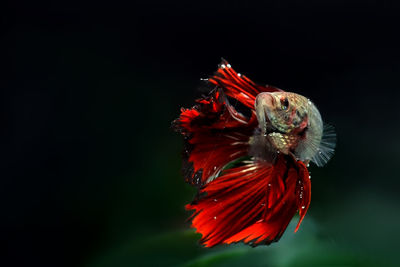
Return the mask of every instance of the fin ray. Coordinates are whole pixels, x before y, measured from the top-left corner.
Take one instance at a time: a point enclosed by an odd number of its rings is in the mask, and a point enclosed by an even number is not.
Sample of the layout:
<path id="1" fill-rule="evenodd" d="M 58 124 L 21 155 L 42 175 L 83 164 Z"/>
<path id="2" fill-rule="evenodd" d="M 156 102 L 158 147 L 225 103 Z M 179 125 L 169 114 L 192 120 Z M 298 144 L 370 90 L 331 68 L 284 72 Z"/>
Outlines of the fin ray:
<path id="1" fill-rule="evenodd" d="M 324 123 L 323 133 L 317 152 L 312 158 L 311 160 L 319 167 L 323 166 L 331 159 L 334 154 L 335 149 L 336 145 L 336 133 L 334 128 L 332 125 Z"/>

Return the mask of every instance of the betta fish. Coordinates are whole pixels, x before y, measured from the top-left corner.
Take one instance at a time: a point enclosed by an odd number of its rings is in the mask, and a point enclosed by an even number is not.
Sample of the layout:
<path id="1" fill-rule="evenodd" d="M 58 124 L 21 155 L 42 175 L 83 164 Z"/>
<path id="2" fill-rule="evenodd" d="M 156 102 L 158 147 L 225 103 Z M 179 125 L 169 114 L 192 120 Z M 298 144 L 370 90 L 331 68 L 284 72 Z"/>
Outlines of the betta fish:
<path id="1" fill-rule="evenodd" d="M 196 105 L 189 109 L 181 108 L 181 114 L 172 124 L 174 129 L 183 135 L 185 141 L 182 170 L 185 181 L 198 188 L 198 193 L 195 198 L 185 209 L 194 211 L 191 217 L 192 227 L 202 234 L 201 242 L 205 247 L 242 242 L 254 246 L 275 242 L 279 240 L 293 217 L 298 213 L 299 219 L 295 231 L 297 231 L 309 207 L 311 198 L 311 177 L 308 171 L 309 161 L 321 167 L 332 157 L 335 149 L 336 136 L 333 127 L 324 123 L 317 108 L 311 100 L 299 94 L 288 92 L 272 86 L 256 84 L 244 75 L 235 72 L 227 61 L 223 60 L 214 75 L 204 80 L 210 87 L 209 95 L 195 101 Z"/>

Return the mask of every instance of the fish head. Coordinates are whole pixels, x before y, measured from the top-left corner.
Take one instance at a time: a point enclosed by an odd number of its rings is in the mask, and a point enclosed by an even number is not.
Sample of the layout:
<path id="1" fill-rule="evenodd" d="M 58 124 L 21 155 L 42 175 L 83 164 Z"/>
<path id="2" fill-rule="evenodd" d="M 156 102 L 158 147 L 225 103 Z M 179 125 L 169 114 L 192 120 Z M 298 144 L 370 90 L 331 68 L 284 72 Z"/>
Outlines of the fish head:
<path id="1" fill-rule="evenodd" d="M 297 147 L 302 140 L 310 136 L 311 131 L 315 131 L 311 134 L 317 134 L 321 139 L 322 131 L 322 121 L 319 112 L 311 101 L 305 97 L 296 93 L 286 92 L 264 92 L 257 95 L 255 103 L 255 107 L 261 133 L 266 138 L 273 144 L 276 149 L 283 153 L 295 152 Z"/>

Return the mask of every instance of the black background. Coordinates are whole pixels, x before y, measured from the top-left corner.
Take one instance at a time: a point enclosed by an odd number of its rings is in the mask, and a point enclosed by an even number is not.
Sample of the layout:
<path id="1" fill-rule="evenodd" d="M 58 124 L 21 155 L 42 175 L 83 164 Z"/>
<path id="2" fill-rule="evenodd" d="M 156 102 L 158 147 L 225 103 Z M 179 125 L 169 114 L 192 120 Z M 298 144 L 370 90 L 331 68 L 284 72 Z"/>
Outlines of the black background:
<path id="1" fill-rule="evenodd" d="M 62 2 L 56 1 L 44 3 L 8 3 L 1 12 L 1 146 L 0 219 L 2 259 L 11 265 L 50 266 L 81 266 L 125 243 L 141 243 L 138 238 L 178 229 L 186 229 L 184 204 L 189 202 L 194 192 L 180 177 L 180 137 L 170 130 L 170 122 L 178 115 L 180 106 L 190 107 L 199 95 L 200 79 L 213 73 L 222 56 L 227 59 L 236 70 L 261 83 L 266 83 L 310 97 L 318 106 L 325 120 L 335 125 L 338 135 L 337 154 L 326 168 L 313 168 L 313 199 L 308 216 L 321 225 L 323 234 L 338 244 L 348 244 L 361 255 L 374 255 L 379 259 L 394 259 L 399 238 L 399 128 L 400 64 L 399 9 L 387 1 L 266 1 L 262 4 L 252 4 L 240 1 L 196 2 Z M 157 257 L 158 250 L 148 254 Z"/>

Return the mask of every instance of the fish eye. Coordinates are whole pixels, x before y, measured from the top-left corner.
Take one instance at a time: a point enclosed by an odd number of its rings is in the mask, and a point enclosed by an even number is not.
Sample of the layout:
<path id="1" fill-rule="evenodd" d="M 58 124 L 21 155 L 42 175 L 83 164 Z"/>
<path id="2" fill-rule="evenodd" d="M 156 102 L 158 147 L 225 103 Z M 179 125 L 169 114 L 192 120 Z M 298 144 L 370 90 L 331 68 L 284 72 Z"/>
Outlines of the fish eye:
<path id="1" fill-rule="evenodd" d="M 282 98 L 280 99 L 281 105 L 281 109 L 283 110 L 287 110 L 289 106 L 289 99 L 288 101 L 287 97 Z"/>

